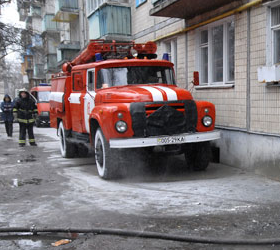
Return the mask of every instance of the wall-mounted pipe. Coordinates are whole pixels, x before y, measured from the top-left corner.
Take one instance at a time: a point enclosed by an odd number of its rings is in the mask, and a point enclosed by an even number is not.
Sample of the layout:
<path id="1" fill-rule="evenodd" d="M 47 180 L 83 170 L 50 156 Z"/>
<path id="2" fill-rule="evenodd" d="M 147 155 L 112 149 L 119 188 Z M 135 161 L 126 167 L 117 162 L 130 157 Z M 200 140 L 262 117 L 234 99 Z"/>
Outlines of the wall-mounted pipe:
<path id="1" fill-rule="evenodd" d="M 263 0 L 255 0 L 253 1 L 248 3 L 237 8 L 222 14 L 215 17 L 202 22 L 183 29 L 175 31 L 165 35 L 159 37 L 153 40 L 152 41 L 156 42 L 164 39 L 172 37 L 176 35 L 182 34 L 200 27 L 214 22 L 233 15 L 240 12 L 244 11 L 252 7 L 259 5 L 265 1 Z"/>

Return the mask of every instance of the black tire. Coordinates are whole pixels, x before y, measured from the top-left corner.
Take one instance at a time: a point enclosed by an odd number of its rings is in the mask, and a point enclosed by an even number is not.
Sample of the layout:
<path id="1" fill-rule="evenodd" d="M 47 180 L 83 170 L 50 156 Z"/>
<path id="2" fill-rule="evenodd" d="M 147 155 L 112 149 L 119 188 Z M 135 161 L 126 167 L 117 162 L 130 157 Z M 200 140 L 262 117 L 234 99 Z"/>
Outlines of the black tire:
<path id="1" fill-rule="evenodd" d="M 193 170 L 196 171 L 201 171 L 205 170 L 208 166 L 211 158 L 211 151 L 210 142 L 199 142 L 201 143 L 196 143 L 186 144 L 185 147 L 185 159 L 188 167 Z"/>
<path id="2" fill-rule="evenodd" d="M 108 180 L 109 179 L 115 179 L 120 177 L 119 169 L 118 166 L 119 162 L 118 159 L 118 155 L 116 154 L 117 150 L 111 149 L 110 150 L 109 144 L 102 132 L 101 128 L 98 128 L 95 134 L 94 145 L 95 159 L 98 172 L 99 176 L 104 179 Z"/>
<path id="3" fill-rule="evenodd" d="M 38 129 L 41 125 L 40 122 L 38 119 L 35 119 L 35 125 Z"/>
<path id="4" fill-rule="evenodd" d="M 76 149 L 75 144 L 71 142 L 67 139 L 66 132 L 63 125 L 63 122 L 60 122 L 58 130 L 58 134 L 60 139 L 60 149 L 62 157 L 67 158 L 71 158 L 75 157 L 75 153 Z"/>

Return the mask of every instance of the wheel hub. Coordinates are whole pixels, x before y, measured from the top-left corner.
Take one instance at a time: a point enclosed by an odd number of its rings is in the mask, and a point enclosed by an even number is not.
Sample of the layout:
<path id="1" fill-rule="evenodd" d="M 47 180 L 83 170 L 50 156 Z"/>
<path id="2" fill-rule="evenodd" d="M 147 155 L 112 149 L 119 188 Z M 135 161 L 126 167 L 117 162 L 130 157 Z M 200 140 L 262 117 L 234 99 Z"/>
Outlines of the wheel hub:
<path id="1" fill-rule="evenodd" d="M 100 140 L 98 140 L 96 146 L 95 152 L 95 156 L 97 161 L 100 165 L 101 166 L 103 166 L 103 149 L 102 144 Z"/>

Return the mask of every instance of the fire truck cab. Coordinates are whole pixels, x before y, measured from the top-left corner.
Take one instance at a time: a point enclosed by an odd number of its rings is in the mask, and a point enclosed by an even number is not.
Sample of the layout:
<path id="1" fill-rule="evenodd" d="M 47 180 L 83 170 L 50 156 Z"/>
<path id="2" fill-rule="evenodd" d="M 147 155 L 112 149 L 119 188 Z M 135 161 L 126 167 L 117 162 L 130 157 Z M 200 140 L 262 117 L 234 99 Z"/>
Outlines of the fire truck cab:
<path id="1" fill-rule="evenodd" d="M 49 125 L 50 123 L 50 105 L 49 101 L 51 88 L 48 84 L 42 83 L 38 86 L 34 86 L 36 87 L 31 88 L 30 93 L 35 97 L 37 105 L 38 112 L 38 116 L 36 118 L 35 123 L 36 127 L 40 127 L 42 125 Z"/>
<path id="2" fill-rule="evenodd" d="M 50 123 L 52 127 L 57 129 L 60 140 L 61 153 L 63 157 L 85 156 L 88 151 L 88 146 L 92 146 L 94 150 L 97 169 L 101 178 L 112 179 L 124 175 L 126 167 L 133 167 L 135 161 L 141 161 L 145 164 L 151 162 L 157 152 L 166 153 L 184 153 L 187 165 L 195 170 L 202 170 L 207 168 L 210 158 L 210 141 L 220 138 L 219 132 L 214 130 L 215 122 L 215 108 L 213 104 L 205 101 L 195 101 L 189 91 L 176 86 L 173 64 L 167 60 L 156 60 L 156 44 L 152 42 L 144 44 L 107 42 L 94 40 L 90 42 L 87 48 L 71 62 L 64 64 L 62 72 L 52 77 L 51 83 L 50 110 Z"/>

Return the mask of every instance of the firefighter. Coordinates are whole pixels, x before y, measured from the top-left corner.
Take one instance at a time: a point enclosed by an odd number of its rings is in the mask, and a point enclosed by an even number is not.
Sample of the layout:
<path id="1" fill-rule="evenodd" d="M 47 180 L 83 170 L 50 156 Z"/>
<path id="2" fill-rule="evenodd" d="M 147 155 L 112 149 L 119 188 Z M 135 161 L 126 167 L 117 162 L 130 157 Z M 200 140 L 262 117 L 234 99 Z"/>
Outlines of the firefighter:
<path id="1" fill-rule="evenodd" d="M 20 128 L 19 137 L 19 146 L 21 147 L 25 146 L 26 142 L 26 131 L 27 129 L 29 140 L 29 144 L 32 146 L 37 146 L 34 135 L 33 130 L 33 128 L 35 120 L 37 113 L 37 107 L 35 102 L 31 97 L 29 93 L 26 89 L 21 89 L 19 92 L 19 97 L 16 101 L 13 110 L 17 117 L 19 124 Z"/>
<path id="2" fill-rule="evenodd" d="M 12 137 L 13 129 L 13 118 L 14 120 L 13 113 L 13 103 L 10 96 L 7 93 L 4 97 L 3 101 L 1 104 L 1 110 L 3 111 L 2 116 L 4 123 L 5 121 L 5 126 L 6 132 L 8 137 Z"/>

